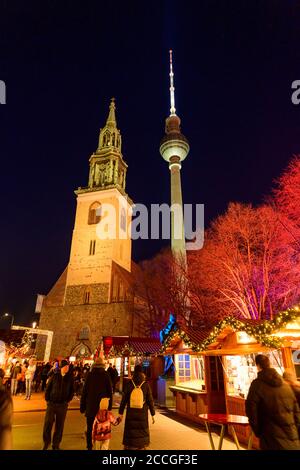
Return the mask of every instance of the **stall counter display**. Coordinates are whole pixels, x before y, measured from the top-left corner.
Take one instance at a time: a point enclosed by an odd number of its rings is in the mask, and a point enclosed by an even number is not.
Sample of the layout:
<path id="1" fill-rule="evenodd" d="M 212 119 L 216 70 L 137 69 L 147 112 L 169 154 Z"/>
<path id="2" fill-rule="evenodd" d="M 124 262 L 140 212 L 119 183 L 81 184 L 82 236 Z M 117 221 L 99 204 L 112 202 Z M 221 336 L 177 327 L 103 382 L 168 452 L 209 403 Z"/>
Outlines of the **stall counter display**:
<path id="1" fill-rule="evenodd" d="M 245 399 L 247 396 L 251 383 L 257 376 L 257 369 L 255 363 L 255 358 L 256 354 L 248 354 L 250 355 L 238 356 L 225 356 L 224 359 L 225 374 L 227 378 L 227 395 L 238 397 Z M 280 375 L 283 371 L 281 351 L 273 351 L 267 354 L 270 360 L 271 366 L 276 369 Z"/>
<path id="2" fill-rule="evenodd" d="M 169 387 L 173 394 L 175 399 L 176 412 L 182 416 L 187 417 L 196 422 L 200 422 L 199 414 L 206 413 L 208 412 L 208 403 L 205 380 L 204 373 L 204 361 L 203 356 L 198 356 L 184 351 L 174 355 L 175 369 L 175 384 Z"/>

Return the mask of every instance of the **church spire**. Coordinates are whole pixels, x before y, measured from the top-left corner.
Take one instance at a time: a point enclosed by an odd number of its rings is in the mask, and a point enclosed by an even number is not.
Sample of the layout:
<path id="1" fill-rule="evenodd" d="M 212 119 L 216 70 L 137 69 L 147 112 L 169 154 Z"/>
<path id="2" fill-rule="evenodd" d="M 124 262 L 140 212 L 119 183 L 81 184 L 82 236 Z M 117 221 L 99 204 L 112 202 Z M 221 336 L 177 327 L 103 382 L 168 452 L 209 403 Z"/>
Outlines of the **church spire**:
<path id="1" fill-rule="evenodd" d="M 172 62 L 172 50 L 169 51 L 170 57 L 170 74 L 169 72 L 170 80 L 170 105 L 171 103 L 170 112 L 170 116 L 175 115 L 176 115 L 175 100 L 175 94 L 174 79 L 173 81 L 174 76 Z"/>
<path id="2" fill-rule="evenodd" d="M 114 96 L 111 100 L 109 110 L 109 114 L 106 122 L 106 126 L 112 128 L 116 128 L 117 126 L 115 112 L 116 107 L 115 106 L 115 99 Z"/>
<path id="3" fill-rule="evenodd" d="M 123 159 L 121 148 L 122 144 L 121 135 L 119 129 L 117 128 L 115 99 L 113 97 L 110 102 L 108 115 L 105 126 L 100 131 L 98 146 L 96 152 L 94 152 L 90 158 L 90 168 L 88 190 L 93 190 L 93 191 L 111 188 L 118 188 L 121 192 L 125 192 L 127 165 Z"/>
<path id="4" fill-rule="evenodd" d="M 121 153 L 121 137 L 120 132 L 117 128 L 116 115 L 115 111 L 116 109 L 115 102 L 115 98 L 111 98 L 109 109 L 109 113 L 107 118 L 106 123 L 103 129 L 100 129 L 99 141 L 98 146 L 96 153 L 109 150 L 113 150 L 117 152 Z"/>

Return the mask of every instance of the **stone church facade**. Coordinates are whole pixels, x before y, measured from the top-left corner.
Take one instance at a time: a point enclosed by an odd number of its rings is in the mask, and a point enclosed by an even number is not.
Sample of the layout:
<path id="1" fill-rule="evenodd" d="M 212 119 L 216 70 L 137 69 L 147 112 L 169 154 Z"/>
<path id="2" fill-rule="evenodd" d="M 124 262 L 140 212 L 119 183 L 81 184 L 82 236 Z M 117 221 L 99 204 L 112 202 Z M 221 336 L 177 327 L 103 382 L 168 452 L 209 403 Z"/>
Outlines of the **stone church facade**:
<path id="1" fill-rule="evenodd" d="M 131 255 L 131 240 L 129 230 L 131 219 L 131 208 L 133 203 L 125 191 L 127 166 L 121 151 L 121 135 L 116 123 L 115 104 L 112 98 L 105 127 L 100 130 L 99 143 L 96 151 L 90 158 L 89 186 L 77 189 L 77 207 L 69 262 L 66 268 L 44 300 L 39 323 L 39 328 L 53 331 L 53 340 L 50 358 L 74 356 L 79 357 L 89 357 L 95 350 L 103 336 L 144 336 L 138 319 L 134 313 L 135 295 L 132 290 L 130 281 L 132 264 Z M 42 336 L 37 341 L 37 356 L 42 359 L 44 346 Z"/>

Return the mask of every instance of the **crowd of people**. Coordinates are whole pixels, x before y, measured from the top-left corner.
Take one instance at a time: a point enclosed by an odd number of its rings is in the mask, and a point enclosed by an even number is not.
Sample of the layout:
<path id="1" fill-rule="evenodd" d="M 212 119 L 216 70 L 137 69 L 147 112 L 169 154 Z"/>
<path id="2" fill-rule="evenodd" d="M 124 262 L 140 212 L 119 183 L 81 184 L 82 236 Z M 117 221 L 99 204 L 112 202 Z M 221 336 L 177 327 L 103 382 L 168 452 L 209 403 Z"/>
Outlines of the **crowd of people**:
<path id="1" fill-rule="evenodd" d="M 126 384 L 119 410 L 119 414 L 117 418 L 112 414 L 113 396 L 119 374 L 113 366 L 109 365 L 108 369 L 105 368 L 105 362 L 103 358 L 97 357 L 86 375 L 80 398 L 80 412 L 86 416 L 86 444 L 87 450 L 97 449 L 108 450 L 111 436 L 111 425 L 118 425 L 122 420 L 126 405 L 127 409 L 123 439 L 124 449 L 137 450 L 146 449 L 150 443 L 148 412 L 154 417 L 155 411 L 151 389 L 148 383 L 140 365 L 136 365 L 132 379 Z M 75 384 L 74 375 L 67 360 L 62 360 L 59 366 L 50 377 L 47 383 L 45 394 L 47 405 L 43 432 L 44 450 L 48 449 L 52 441 L 52 450 L 58 450 L 62 439 L 65 420 L 69 403 L 73 398 L 75 390 Z M 133 405 L 131 398 L 134 389 L 138 389 L 138 398 Z M 53 424 L 54 431 L 52 436 Z"/>
<path id="2" fill-rule="evenodd" d="M 126 408 L 126 414 L 123 438 L 124 450 L 146 450 L 150 443 L 149 422 L 148 417 L 150 412 L 154 424 L 155 409 L 152 393 L 141 365 L 136 364 L 132 378 L 125 384 L 118 416 L 112 413 L 113 397 L 118 380 L 118 373 L 115 367 L 110 364 L 107 369 L 103 358 L 99 357 L 94 360 L 92 366 L 79 364 L 74 366 L 65 359 L 45 364 L 36 364 L 32 357 L 25 366 L 24 378 L 25 386 L 25 399 L 30 399 L 32 387 L 37 391 L 41 388 L 45 393 L 47 407 L 44 421 L 43 436 L 43 450 L 47 450 L 51 445 L 54 451 L 60 448 L 68 406 L 75 393 L 80 401 L 80 412 L 86 416 L 86 446 L 88 450 L 97 449 L 108 450 L 113 425 L 118 425 L 122 420 Z M 286 370 L 282 376 L 271 366 L 268 356 L 260 354 L 256 356 L 257 377 L 251 384 L 246 401 L 246 414 L 253 432 L 259 438 L 261 450 L 300 450 L 299 434 L 300 430 L 300 385 L 292 371 Z M 21 388 L 19 382 L 23 382 L 20 378 L 24 368 L 17 360 L 10 371 L 10 391 L 5 383 L 4 370 L 0 368 L 0 450 L 11 449 L 12 398 Z"/>
<path id="3" fill-rule="evenodd" d="M 24 393 L 26 401 L 31 398 L 32 391 L 44 391 L 47 405 L 43 430 L 43 450 L 47 450 L 51 446 L 53 450 L 59 450 L 69 403 L 75 395 L 80 401 L 80 411 L 86 416 L 86 445 L 88 450 L 97 449 L 108 450 L 111 436 L 111 425 L 117 425 L 122 421 L 125 408 L 127 407 L 123 441 L 124 449 L 145 449 L 150 443 L 148 416 L 148 409 L 150 409 L 151 415 L 155 414 L 154 403 L 151 390 L 140 365 L 136 365 L 132 380 L 125 387 L 118 417 L 114 416 L 112 412 L 113 397 L 119 380 L 119 375 L 115 365 L 109 364 L 107 369 L 104 359 L 97 357 L 91 367 L 87 364 L 72 364 L 65 359 L 48 363 L 37 363 L 33 357 L 21 364 L 18 360 L 10 368 L 9 375 L 3 385 L 4 373 L 2 369 L 1 387 L 11 402 L 11 396 Z M 134 387 L 141 390 L 141 402 L 136 409 L 130 406 L 130 396 Z M 5 447 L 10 447 L 8 442 Z"/>
<path id="4" fill-rule="evenodd" d="M 22 363 L 18 360 L 10 365 L 6 371 L 5 378 L 5 385 L 7 389 L 10 389 L 12 395 L 25 395 L 25 399 L 30 399 L 32 392 L 44 392 L 46 388 L 46 384 L 49 378 L 59 367 L 59 361 L 55 360 L 51 362 L 45 362 L 37 361 L 33 356 L 27 360 L 25 359 Z M 85 378 L 91 366 L 87 363 L 78 362 L 74 364 L 70 362 L 70 371 L 74 378 L 75 395 L 80 396 Z M 116 377 L 114 374 L 114 381 L 118 377 L 118 372 Z"/>

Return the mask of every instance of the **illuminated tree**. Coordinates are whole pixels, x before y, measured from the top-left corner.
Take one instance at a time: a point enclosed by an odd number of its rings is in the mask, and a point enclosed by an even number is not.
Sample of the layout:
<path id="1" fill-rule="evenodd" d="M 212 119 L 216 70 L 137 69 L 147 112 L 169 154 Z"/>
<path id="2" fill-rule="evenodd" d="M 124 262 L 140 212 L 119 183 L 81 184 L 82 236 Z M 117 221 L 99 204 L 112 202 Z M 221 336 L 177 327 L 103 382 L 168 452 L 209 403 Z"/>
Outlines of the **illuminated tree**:
<path id="1" fill-rule="evenodd" d="M 185 321 L 188 317 L 188 307 L 187 303 L 188 295 L 188 287 L 186 277 L 186 267 L 182 259 L 174 258 L 169 250 L 163 250 L 150 260 L 139 263 L 132 272 L 133 276 L 134 291 L 138 300 L 135 304 L 135 313 L 139 318 L 148 334 L 158 333 L 165 325 L 171 312 L 175 313 L 178 321 Z"/>
<path id="2" fill-rule="evenodd" d="M 277 181 L 277 186 L 273 193 L 273 198 L 271 201 L 277 209 L 278 215 L 285 237 L 285 242 L 291 245 L 295 252 L 300 252 L 300 155 L 296 156 L 294 156 L 287 168 Z"/>
<path id="3" fill-rule="evenodd" d="M 206 235 L 204 246 L 202 250 L 189 254 L 189 272 L 191 300 L 195 305 L 199 305 L 198 312 L 204 317 L 220 318 L 230 315 L 243 318 L 254 319 L 272 318 L 276 312 L 293 304 L 298 300 L 300 275 L 298 265 L 295 261 L 291 248 L 286 246 L 281 224 L 276 211 L 270 206 L 266 205 L 256 208 L 246 205 L 231 202 L 226 213 L 215 220 Z"/>

